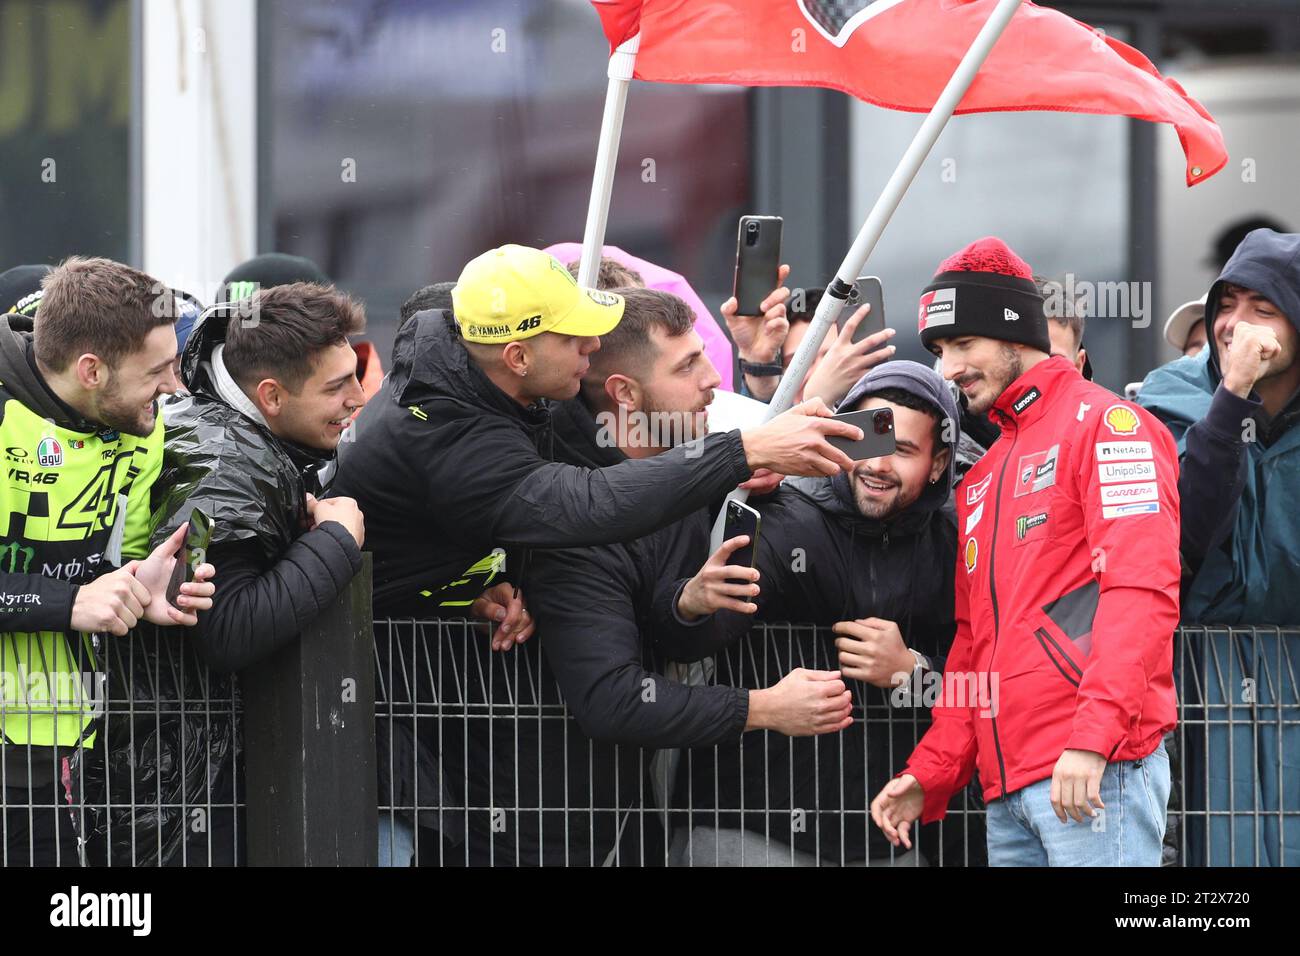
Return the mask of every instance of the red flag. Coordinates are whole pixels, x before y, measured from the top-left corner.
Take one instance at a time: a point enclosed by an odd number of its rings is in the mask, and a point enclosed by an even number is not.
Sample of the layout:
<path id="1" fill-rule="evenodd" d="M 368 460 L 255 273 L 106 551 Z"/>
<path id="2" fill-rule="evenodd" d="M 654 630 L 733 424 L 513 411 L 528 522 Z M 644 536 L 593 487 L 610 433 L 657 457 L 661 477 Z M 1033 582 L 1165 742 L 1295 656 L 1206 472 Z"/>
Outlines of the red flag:
<path id="1" fill-rule="evenodd" d="M 887 109 L 928 112 L 995 6 L 997 0 L 593 0 L 612 48 L 641 32 L 634 77 L 655 82 L 817 86 L 837 89 Z M 1188 186 L 1210 177 L 1227 163 L 1227 155 L 1221 132 L 1211 116 L 1172 79 L 1162 77 L 1143 53 L 1055 10 L 1041 8 L 1027 0 L 1020 6 L 960 103 L 956 113 L 1037 110 L 1119 115 L 1174 125 L 1186 156 Z"/>

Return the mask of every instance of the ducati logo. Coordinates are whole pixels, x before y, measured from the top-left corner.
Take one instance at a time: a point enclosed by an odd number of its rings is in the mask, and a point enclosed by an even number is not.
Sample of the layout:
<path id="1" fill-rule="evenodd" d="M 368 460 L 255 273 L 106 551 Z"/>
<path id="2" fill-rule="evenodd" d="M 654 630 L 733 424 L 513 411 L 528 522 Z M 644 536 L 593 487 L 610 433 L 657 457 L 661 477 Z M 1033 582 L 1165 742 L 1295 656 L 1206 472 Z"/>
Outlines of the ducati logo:
<path id="1" fill-rule="evenodd" d="M 906 1 L 904 0 L 828 0 L 796 0 L 799 9 L 820 34 L 836 46 L 842 48 L 857 28 L 867 21 Z"/>

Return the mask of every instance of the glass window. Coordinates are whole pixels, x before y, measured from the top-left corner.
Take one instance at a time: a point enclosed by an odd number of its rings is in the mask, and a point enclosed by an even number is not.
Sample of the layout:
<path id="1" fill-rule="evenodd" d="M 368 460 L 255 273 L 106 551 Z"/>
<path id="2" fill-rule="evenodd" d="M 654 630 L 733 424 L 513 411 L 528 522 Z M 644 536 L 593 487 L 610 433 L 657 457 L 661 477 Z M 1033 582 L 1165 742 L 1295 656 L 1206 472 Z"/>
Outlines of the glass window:
<path id="1" fill-rule="evenodd" d="M 469 258 L 507 241 L 536 246 L 581 239 L 604 100 L 608 46 L 587 0 L 477 0 L 472 4 L 447 0 L 263 3 L 260 23 L 261 249 L 311 256 L 339 285 L 367 301 L 372 337 L 387 355 L 401 301 L 422 284 L 454 279 Z M 750 196 L 748 94 L 741 88 L 634 84 L 630 92 L 606 241 L 687 275 L 703 294 L 721 282 L 729 287 L 736 223 Z"/>
<path id="2" fill-rule="evenodd" d="M 129 230 L 130 162 L 129 154 L 132 81 L 130 0 L 61 0 L 49 3 L 32 0 L 0 0 L 0 220 L 7 226 L 0 234 L 0 271 L 21 263 L 56 262 L 71 254 L 107 256 L 124 262 L 131 254 Z"/>

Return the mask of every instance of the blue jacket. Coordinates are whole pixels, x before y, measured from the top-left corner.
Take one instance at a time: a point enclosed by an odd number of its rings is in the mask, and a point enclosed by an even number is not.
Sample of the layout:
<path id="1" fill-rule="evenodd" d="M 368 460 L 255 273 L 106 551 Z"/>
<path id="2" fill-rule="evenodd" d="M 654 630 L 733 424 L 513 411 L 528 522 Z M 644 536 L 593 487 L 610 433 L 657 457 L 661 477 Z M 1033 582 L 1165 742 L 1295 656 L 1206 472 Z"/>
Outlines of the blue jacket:
<path id="1" fill-rule="evenodd" d="M 1198 356 L 1180 358 L 1148 374 L 1137 400 L 1168 426 L 1178 443 L 1181 465 L 1179 489 L 1182 503 L 1182 551 L 1186 573 L 1182 606 L 1184 623 L 1278 625 L 1300 623 L 1300 426 L 1300 392 L 1292 396 L 1277 416 L 1267 418 L 1254 391 L 1244 400 L 1224 388 L 1214 335 Z M 1264 294 L 1300 330 L 1300 236 L 1259 229 L 1247 235 L 1208 293 L 1206 318 L 1207 332 L 1212 331 L 1222 286 L 1229 282 Z"/>

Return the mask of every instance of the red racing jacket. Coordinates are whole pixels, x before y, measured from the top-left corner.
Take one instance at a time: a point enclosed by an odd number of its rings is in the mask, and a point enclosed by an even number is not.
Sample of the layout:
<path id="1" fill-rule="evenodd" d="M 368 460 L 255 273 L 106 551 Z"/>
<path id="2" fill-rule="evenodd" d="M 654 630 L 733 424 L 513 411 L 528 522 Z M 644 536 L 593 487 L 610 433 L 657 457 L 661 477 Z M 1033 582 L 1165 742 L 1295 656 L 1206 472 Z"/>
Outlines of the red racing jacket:
<path id="1" fill-rule="evenodd" d="M 955 610 L 957 631 L 932 713 L 933 722 L 901 772 L 913 774 L 924 789 L 923 823 L 942 818 L 952 795 L 978 770 L 986 802 L 1050 777 L 1064 749 L 1092 750 L 1115 762 L 1147 757 L 1177 722 L 1172 670 L 1172 636 L 1179 617 L 1179 537 L 1178 460 L 1172 434 L 1149 412 L 1084 379 L 1065 358 L 1056 357 L 1040 362 L 1003 391 L 990 413 L 1003 433 L 956 489 L 959 541 Z"/>

